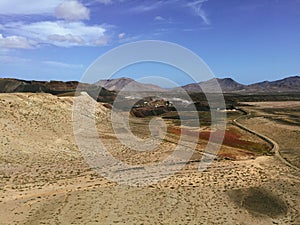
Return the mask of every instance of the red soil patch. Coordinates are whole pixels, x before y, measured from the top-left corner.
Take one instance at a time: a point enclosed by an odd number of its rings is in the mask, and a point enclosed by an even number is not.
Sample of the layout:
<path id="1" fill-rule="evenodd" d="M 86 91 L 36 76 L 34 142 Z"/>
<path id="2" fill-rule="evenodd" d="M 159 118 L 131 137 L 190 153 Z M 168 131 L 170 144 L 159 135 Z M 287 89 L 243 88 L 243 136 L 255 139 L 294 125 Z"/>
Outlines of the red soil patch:
<path id="1" fill-rule="evenodd" d="M 168 127 L 168 132 L 179 136 L 182 134 L 182 135 L 186 135 L 190 136 L 197 137 L 201 140 L 205 140 L 207 141 L 211 138 L 210 142 L 211 141 L 216 143 L 220 143 L 222 141 L 222 144 L 228 146 L 236 148 L 245 149 L 260 153 L 268 151 L 271 148 L 266 144 L 258 143 L 241 139 L 241 135 L 237 133 L 232 130 L 225 130 L 225 132 L 221 130 L 215 131 L 216 132 L 206 131 L 200 131 L 202 132 L 192 131 L 185 128 L 181 128 L 170 127 L 169 129 Z M 224 138 L 223 136 L 224 133 Z"/>

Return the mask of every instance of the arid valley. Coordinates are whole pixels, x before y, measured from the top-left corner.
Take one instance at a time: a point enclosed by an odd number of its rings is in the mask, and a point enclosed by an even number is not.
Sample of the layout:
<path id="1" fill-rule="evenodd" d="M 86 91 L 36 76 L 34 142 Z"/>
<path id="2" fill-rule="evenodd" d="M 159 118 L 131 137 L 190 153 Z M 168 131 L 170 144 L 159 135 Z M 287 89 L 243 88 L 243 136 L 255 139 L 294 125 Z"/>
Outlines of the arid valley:
<path id="1" fill-rule="evenodd" d="M 45 93 L 0 93 L 0 100 L 0 182 L 0 224 L 138 224 L 300 224 L 300 173 L 299 169 L 300 149 L 299 144 L 300 136 L 299 123 L 300 101 L 270 101 L 240 102 L 240 107 L 246 114 L 241 111 L 228 110 L 225 137 L 221 148 L 215 160 L 203 171 L 199 171 L 199 164 L 207 141 L 205 133 L 209 131 L 209 126 L 204 125 L 197 132 L 194 128 L 183 127 L 193 132 L 189 134 L 199 133 L 199 139 L 192 158 L 180 171 L 174 171 L 174 175 L 150 185 L 124 185 L 102 176 L 87 163 L 75 140 L 72 123 L 72 110 L 74 99 L 82 101 L 94 101 L 89 95 L 71 96 L 57 96 Z M 143 170 L 143 166 L 164 159 L 174 151 L 178 141 L 180 126 L 170 119 L 166 119 L 167 131 L 163 141 L 154 151 L 138 152 L 132 151 L 118 140 L 111 125 L 111 110 L 102 103 L 96 103 L 95 118 L 98 136 L 113 156 L 141 170 L 141 175 L 150 178 L 158 175 Z M 141 118 L 130 115 L 131 131 L 142 139 L 149 136 L 148 117 Z M 172 165 L 160 169 L 172 170 Z M 241 128 L 238 124 L 254 132 L 253 133 Z M 260 134 L 267 137 L 269 141 L 261 138 Z M 116 171 L 115 173 L 124 173 L 124 171 Z"/>

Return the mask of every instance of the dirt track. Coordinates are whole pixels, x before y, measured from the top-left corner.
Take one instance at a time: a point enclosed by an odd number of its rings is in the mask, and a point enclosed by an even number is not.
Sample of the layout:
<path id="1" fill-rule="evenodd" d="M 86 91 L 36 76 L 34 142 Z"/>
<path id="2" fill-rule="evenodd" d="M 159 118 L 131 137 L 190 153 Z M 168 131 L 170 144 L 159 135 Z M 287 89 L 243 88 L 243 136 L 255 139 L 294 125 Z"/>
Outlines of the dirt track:
<path id="1" fill-rule="evenodd" d="M 240 128 L 245 130 L 246 131 L 252 133 L 250 134 L 254 134 L 263 140 L 271 144 L 272 146 L 272 152 L 274 152 L 276 157 L 278 157 L 283 163 L 292 168 L 299 171 L 300 169 L 300 168 L 294 165 L 293 165 L 288 161 L 284 158 L 282 156 L 280 152 L 279 144 L 270 138 L 255 131 L 250 129 L 238 122 L 238 120 L 243 118 L 244 117 L 248 117 L 252 114 L 247 113 L 249 114 L 240 117 L 234 120 L 233 119 L 233 124 Z"/>

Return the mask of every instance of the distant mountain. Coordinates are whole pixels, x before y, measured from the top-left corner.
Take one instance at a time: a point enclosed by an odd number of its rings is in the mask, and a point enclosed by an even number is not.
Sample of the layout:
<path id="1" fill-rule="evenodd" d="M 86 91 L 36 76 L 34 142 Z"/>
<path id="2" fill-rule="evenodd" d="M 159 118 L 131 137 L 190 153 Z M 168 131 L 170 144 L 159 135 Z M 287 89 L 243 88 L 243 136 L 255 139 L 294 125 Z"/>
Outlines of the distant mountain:
<path id="1" fill-rule="evenodd" d="M 192 92 L 202 92 L 201 86 L 207 92 L 215 92 L 215 81 L 217 81 L 220 87 L 224 93 L 245 93 L 268 92 L 300 92 L 300 76 L 293 76 L 275 81 L 266 81 L 252 84 L 248 85 L 244 85 L 237 82 L 230 78 L 224 78 L 222 79 L 216 78 L 206 81 L 198 83 L 194 83 L 183 86 L 181 88 L 187 91 Z M 180 88 L 176 88 L 172 90 L 180 90 Z"/>
<path id="2" fill-rule="evenodd" d="M 245 85 L 239 83 L 235 81 L 231 78 L 227 78 L 219 79 L 217 77 L 217 80 L 220 86 L 223 91 L 224 92 L 239 91 L 245 89 Z M 209 84 L 209 81 L 205 83 L 204 86 Z"/>
<path id="3" fill-rule="evenodd" d="M 216 90 L 216 86 L 215 88 L 216 80 L 223 92 L 231 92 L 240 91 L 244 89 L 245 89 L 246 86 L 239 83 L 230 78 L 221 78 L 223 79 L 218 78 L 214 78 L 207 81 L 202 82 L 198 83 L 193 83 L 180 87 L 186 91 L 193 92 L 203 91 L 202 90 L 201 88 L 205 89 L 206 92 L 215 92 Z"/>
<path id="4" fill-rule="evenodd" d="M 125 77 L 116 79 L 101 80 L 95 83 L 95 85 L 104 87 L 105 88 L 111 91 L 119 91 L 123 89 L 123 90 L 130 91 L 139 91 L 164 92 L 167 90 L 163 88 L 156 85 L 150 84 L 146 84 L 138 82 L 130 78 L 123 78 Z"/>
<path id="5" fill-rule="evenodd" d="M 247 86 L 246 89 L 247 92 L 299 92 L 300 90 L 300 76 L 293 76 L 291 77 L 285 78 L 280 80 L 269 82 L 271 81 L 266 81 L 253 84 Z"/>

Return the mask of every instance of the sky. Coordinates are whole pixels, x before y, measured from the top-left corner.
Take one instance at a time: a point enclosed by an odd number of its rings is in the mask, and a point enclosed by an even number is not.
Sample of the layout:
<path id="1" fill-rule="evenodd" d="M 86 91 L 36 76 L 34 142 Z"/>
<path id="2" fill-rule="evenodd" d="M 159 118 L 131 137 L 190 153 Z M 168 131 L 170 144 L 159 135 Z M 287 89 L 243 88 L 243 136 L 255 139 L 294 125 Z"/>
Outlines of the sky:
<path id="1" fill-rule="evenodd" d="M 23 79 L 48 80 L 80 80 L 84 73 L 95 60 L 107 52 L 119 46 L 133 42 L 147 40 L 158 40 L 171 42 L 182 46 L 192 51 L 204 60 L 217 78 L 230 77 L 241 83 L 246 84 L 268 80 L 274 80 L 300 74 L 300 0 L 157 0 L 25 0 L 0 0 L 0 77 L 11 77 Z M 127 76 L 135 78 L 139 75 L 159 75 L 164 72 L 179 79 L 175 81 L 182 85 L 190 83 L 190 79 L 182 75 L 178 69 L 140 64 L 133 68 L 117 72 L 116 77 Z"/>

